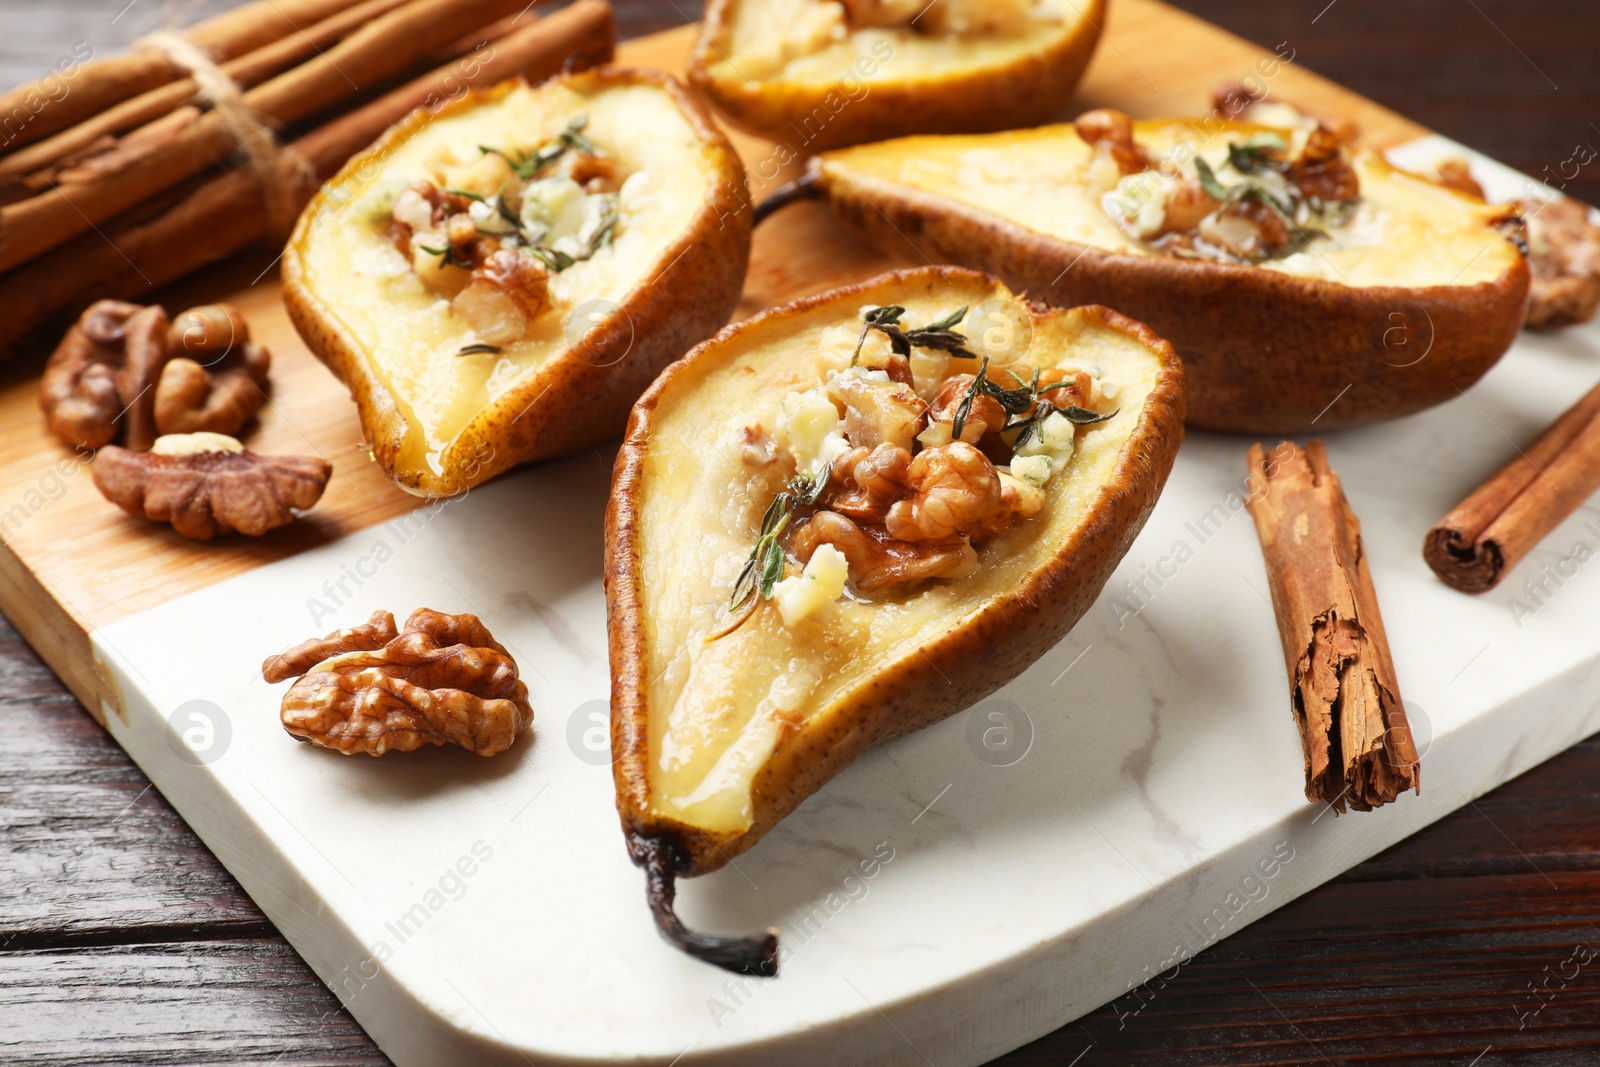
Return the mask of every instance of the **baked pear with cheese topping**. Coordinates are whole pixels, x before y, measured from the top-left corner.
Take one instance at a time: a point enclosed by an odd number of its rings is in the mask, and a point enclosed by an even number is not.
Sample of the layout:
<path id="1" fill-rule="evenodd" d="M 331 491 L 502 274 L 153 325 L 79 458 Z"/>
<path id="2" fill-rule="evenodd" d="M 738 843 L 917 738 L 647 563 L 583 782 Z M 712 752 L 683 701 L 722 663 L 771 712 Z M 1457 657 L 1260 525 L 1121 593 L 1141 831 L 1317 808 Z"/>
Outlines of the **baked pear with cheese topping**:
<path id="1" fill-rule="evenodd" d="M 1066 125 L 979 136 L 915 137 L 829 152 L 813 159 L 807 180 L 849 227 L 881 247 L 923 258 L 986 270 L 1054 305 L 1105 304 L 1147 324 L 1178 349 L 1189 381 L 1189 423 L 1210 429 L 1279 433 L 1332 430 L 1403 416 L 1455 397 L 1499 360 L 1517 335 L 1530 282 L 1515 208 L 1491 205 L 1390 165 L 1377 153 L 1347 149 L 1333 130 L 1312 120 L 1285 129 L 1213 119 L 1139 121 L 1102 109 Z"/>
<path id="2" fill-rule="evenodd" d="M 1096 47 L 1105 15 L 1104 0 L 709 0 L 690 65 L 689 78 L 741 128 L 787 145 L 797 154 L 913 133 L 986 131 L 1032 125 L 1061 114 Z"/>
<path id="3" fill-rule="evenodd" d="M 748 260 L 750 228 L 742 164 L 694 96 L 664 73 L 599 67 L 531 87 L 518 79 L 468 96 L 433 113 L 421 108 L 348 163 L 307 206 L 285 251 L 282 269 L 287 310 L 308 346 L 351 389 L 372 456 L 401 487 L 428 498 L 459 493 L 516 464 L 587 448 L 621 433 L 630 407 L 663 367 L 724 325 L 738 300 Z"/>
<path id="4" fill-rule="evenodd" d="M 676 879 L 716 870 L 743 851 L 868 747 L 959 712 L 1011 680 L 1058 642 L 1090 606 L 1156 503 L 1183 437 L 1184 373 L 1171 347 L 1144 326 L 1102 307 L 1055 309 L 1015 295 L 996 279 L 958 267 L 900 271 L 773 309 L 725 329 L 665 372 L 635 406 L 617 463 L 607 522 L 606 584 L 612 680 L 612 743 L 618 804 L 629 854 L 646 872 L 651 906 L 662 935 L 697 957 L 742 973 L 772 975 L 777 965 L 775 935 L 723 938 L 687 931 L 672 910 Z"/>

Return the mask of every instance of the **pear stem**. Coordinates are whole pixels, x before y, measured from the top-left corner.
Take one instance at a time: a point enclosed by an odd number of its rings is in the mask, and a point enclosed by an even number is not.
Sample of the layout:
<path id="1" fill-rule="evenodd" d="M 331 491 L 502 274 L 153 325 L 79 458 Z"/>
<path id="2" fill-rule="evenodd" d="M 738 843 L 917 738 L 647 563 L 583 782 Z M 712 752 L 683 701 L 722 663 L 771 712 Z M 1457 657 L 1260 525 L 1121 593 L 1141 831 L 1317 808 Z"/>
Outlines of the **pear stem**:
<path id="1" fill-rule="evenodd" d="M 776 211 L 793 203 L 810 199 L 820 199 L 824 194 L 815 171 L 808 171 L 805 175 L 778 188 L 768 197 L 756 205 L 753 210 L 752 225 L 758 225 Z"/>
<path id="2" fill-rule="evenodd" d="M 647 880 L 647 899 L 658 930 L 664 939 L 695 958 L 738 974 L 759 977 L 775 977 L 777 973 L 777 929 L 769 929 L 765 934 L 740 937 L 710 935 L 688 930 L 674 910 L 675 886 L 680 864 L 680 851 L 663 838 L 652 837 L 641 840 L 639 844 Z"/>

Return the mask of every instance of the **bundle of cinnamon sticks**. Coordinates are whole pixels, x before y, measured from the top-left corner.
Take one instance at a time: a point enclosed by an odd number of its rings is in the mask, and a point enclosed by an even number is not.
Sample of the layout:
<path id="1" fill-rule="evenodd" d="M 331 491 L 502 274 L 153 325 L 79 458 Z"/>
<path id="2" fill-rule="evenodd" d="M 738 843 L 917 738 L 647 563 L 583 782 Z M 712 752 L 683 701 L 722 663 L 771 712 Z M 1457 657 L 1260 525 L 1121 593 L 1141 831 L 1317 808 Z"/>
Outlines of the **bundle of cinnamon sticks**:
<path id="1" fill-rule="evenodd" d="M 256 0 L 175 35 L 163 35 L 123 56 L 84 64 L 73 73 L 67 92 L 45 99 L 38 83 L 0 94 L 0 116 L 16 114 L 0 159 L 0 304 L 12 313 L 0 320 L 0 346 L 9 345 L 46 320 L 106 297 L 132 298 L 267 237 L 282 240 L 299 209 L 345 161 L 418 107 L 436 111 L 470 91 L 521 74 L 532 80 L 610 60 L 615 30 L 608 0 L 581 0 L 553 14 L 537 18 L 524 0 Z M 196 54 L 205 65 L 191 70 L 178 61 Z"/>

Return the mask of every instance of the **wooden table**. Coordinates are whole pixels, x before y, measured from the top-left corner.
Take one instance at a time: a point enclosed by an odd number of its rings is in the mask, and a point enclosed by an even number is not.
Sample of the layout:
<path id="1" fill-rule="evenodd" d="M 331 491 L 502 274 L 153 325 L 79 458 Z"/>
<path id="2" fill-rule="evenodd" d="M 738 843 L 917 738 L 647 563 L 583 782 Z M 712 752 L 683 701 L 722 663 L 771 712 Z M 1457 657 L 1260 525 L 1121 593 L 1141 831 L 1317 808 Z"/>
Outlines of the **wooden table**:
<path id="1" fill-rule="evenodd" d="M 1409 1063 L 1578 1065 L 1600 1061 L 1600 927 L 1588 916 L 1600 909 L 1600 738 L 1575 748 L 1213 947 L 1173 974 L 1005 1058 L 1003 1064 L 1151 1065 Z M 48 1064 L 386 1064 L 387 1060 L 138 771 L 8 626 L 0 625 L 0 828 L 0 1062 Z M 1592 0 L 1415 0 L 1402 6 L 1373 0 L 1179 0 L 1179 5 L 1270 48 L 1286 43 L 1304 65 L 1529 173 L 1568 180 L 1567 191 L 1592 202 L 1600 198 L 1600 162 L 1574 167 L 1600 140 L 1600 66 L 1592 57 L 1600 16 Z M 0 18 L 11 32 L 0 49 L 0 85 L 20 82 L 84 39 L 105 55 L 161 22 L 153 1 L 87 0 L 45 8 L 20 0 L 0 0 Z M 697 14 L 686 0 L 616 0 L 624 36 L 665 28 Z"/>

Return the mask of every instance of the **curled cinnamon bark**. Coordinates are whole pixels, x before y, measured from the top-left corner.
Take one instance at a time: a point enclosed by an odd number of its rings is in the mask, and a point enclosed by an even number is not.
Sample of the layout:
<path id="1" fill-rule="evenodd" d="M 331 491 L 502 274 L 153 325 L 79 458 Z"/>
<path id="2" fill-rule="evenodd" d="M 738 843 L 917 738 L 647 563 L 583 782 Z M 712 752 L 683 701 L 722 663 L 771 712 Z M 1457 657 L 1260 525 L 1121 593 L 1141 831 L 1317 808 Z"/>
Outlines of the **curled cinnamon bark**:
<path id="1" fill-rule="evenodd" d="M 1447 514 L 1426 535 L 1423 554 L 1427 563 L 1445 583 L 1465 593 L 1483 593 L 1495 587 L 1537 544 L 1600 487 L 1600 386 L 1596 386 L 1552 424 L 1538 439 Z"/>
<path id="2" fill-rule="evenodd" d="M 1313 439 L 1304 450 L 1285 441 L 1269 456 L 1259 443 L 1249 453 L 1250 508 L 1261 543 L 1289 677 L 1292 708 L 1304 748 L 1307 800 L 1327 803 L 1337 811 L 1365 811 L 1390 802 L 1407 789 L 1420 789 L 1418 757 L 1404 710 L 1356 518 L 1344 496 L 1337 474 L 1330 469 L 1322 442 Z"/>

